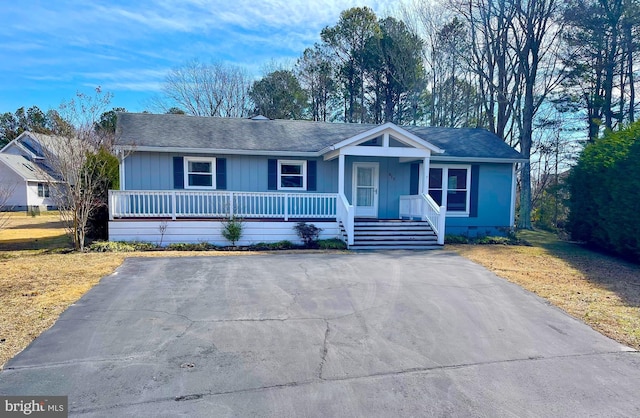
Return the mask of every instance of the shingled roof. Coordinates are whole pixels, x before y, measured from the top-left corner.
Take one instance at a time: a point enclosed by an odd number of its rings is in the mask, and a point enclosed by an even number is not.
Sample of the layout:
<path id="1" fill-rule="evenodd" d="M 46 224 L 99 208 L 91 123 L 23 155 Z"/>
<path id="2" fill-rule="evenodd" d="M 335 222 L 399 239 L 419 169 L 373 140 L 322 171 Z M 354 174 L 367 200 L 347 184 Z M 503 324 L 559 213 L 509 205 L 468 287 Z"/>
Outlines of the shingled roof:
<path id="1" fill-rule="evenodd" d="M 116 144 L 123 147 L 146 149 L 151 148 L 157 149 L 224 150 L 232 154 L 239 151 L 264 151 L 293 153 L 298 152 L 305 154 L 318 153 L 333 145 L 374 128 L 379 125 L 367 124 L 353 124 L 282 120 L 261 120 L 234 118 L 201 117 L 169 114 L 153 114 L 119 113 L 116 131 Z M 523 160 L 523 156 L 495 135 L 484 129 L 401 126 L 401 128 L 436 146 L 445 150 L 444 154 L 432 155 L 433 160 L 453 158 L 476 159 Z"/>
<path id="2" fill-rule="evenodd" d="M 56 180 L 49 175 L 41 165 L 32 162 L 21 155 L 8 154 L 4 153 L 0 153 L 0 163 L 4 164 L 25 180 L 29 181 L 46 182 L 52 182 Z"/>

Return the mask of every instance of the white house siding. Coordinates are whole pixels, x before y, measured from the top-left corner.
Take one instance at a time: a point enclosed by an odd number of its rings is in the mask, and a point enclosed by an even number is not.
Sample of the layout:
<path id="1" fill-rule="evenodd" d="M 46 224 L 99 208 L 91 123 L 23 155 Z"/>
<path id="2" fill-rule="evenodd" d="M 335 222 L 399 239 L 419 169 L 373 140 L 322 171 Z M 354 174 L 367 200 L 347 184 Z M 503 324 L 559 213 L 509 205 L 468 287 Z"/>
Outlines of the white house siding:
<path id="1" fill-rule="evenodd" d="M 38 182 L 34 182 L 30 181 L 27 186 L 27 201 L 29 206 L 56 206 L 55 202 L 52 196 L 54 192 L 54 188 L 50 186 L 50 198 L 42 197 L 38 197 Z"/>
<path id="2" fill-rule="evenodd" d="M 162 241 L 163 246 L 173 243 L 197 243 L 206 242 L 221 246 L 231 245 L 222 235 L 223 223 L 219 221 L 193 220 L 169 220 L 165 222 L 156 220 L 117 220 L 109 222 L 109 241 L 140 241 L 158 244 Z M 270 243 L 287 240 L 297 244 L 303 244 L 293 229 L 297 222 L 279 222 L 245 221 L 243 225 L 243 234 L 237 245 L 244 246 L 264 242 Z M 308 222 L 322 229 L 319 239 L 337 238 L 340 234 L 337 222 Z M 162 225 L 167 225 L 164 235 L 160 234 Z"/>
<path id="3" fill-rule="evenodd" d="M 5 190 L 13 190 L 8 200 L 5 204 L 9 209 L 14 208 L 22 208 L 26 205 L 27 199 L 27 192 L 26 181 L 12 170 L 0 162 L 0 187 L 3 194 Z"/>

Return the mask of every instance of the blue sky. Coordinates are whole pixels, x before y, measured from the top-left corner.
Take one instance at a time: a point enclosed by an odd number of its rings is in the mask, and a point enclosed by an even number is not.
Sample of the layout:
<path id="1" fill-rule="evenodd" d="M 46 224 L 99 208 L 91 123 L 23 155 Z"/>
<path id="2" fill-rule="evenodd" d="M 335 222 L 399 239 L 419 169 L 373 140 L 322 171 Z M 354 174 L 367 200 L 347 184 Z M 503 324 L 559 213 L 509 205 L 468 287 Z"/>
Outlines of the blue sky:
<path id="1" fill-rule="evenodd" d="M 89 93 L 98 86 L 113 94 L 112 107 L 124 107 L 133 112 L 151 109 L 150 98 L 157 95 L 165 75 L 171 69 L 195 58 L 204 62 L 217 61 L 243 66 L 252 74 L 260 77 L 262 67 L 270 62 L 294 62 L 303 50 L 317 42 L 321 28 L 336 23 L 342 10 L 355 6 L 369 6 L 380 16 L 388 15 L 396 0 L 232 0 L 149 0 L 127 1 L 22 0 L 18 1 L 0 0 L 0 113 L 13 112 L 19 107 L 36 105 L 45 111 L 73 97 L 77 91 Z"/>

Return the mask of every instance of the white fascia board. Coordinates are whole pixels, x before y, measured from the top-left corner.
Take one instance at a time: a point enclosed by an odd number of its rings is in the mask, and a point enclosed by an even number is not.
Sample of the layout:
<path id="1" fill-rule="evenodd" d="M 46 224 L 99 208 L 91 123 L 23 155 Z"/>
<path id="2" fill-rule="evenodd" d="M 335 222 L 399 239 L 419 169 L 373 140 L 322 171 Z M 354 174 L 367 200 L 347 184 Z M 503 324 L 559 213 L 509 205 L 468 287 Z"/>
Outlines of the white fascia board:
<path id="1" fill-rule="evenodd" d="M 223 149 L 201 148 L 177 147 L 164 147 L 119 145 L 115 147 L 118 150 L 134 152 L 142 151 L 147 152 L 175 153 L 196 154 L 236 155 L 248 155 L 298 157 L 320 157 L 320 152 L 281 151 L 251 150 L 237 150 Z"/>
<path id="2" fill-rule="evenodd" d="M 437 156 L 431 156 L 431 160 L 435 162 L 458 162 L 471 163 L 475 162 L 480 163 L 520 163 L 528 161 L 527 159 L 501 158 L 495 158 L 473 157 L 453 157 Z"/>

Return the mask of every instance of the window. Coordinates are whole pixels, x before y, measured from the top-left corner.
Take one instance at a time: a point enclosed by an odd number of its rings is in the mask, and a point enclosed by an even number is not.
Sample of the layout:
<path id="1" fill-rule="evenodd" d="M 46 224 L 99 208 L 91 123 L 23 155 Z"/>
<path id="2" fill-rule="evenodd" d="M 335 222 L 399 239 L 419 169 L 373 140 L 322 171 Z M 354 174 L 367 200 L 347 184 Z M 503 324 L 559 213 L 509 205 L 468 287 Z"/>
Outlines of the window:
<path id="1" fill-rule="evenodd" d="M 201 189 L 206 188 L 211 189 L 215 188 L 216 181 L 215 180 L 215 168 L 216 160 L 215 158 L 193 157 L 184 157 L 185 171 L 185 188 L 196 188 Z"/>
<path id="2" fill-rule="evenodd" d="M 442 180 L 443 168 L 430 168 L 429 173 L 429 194 L 439 206 L 442 206 L 442 193 L 443 187 Z"/>
<path id="3" fill-rule="evenodd" d="M 446 206 L 447 214 L 451 216 L 469 216 L 469 202 L 470 194 L 469 190 L 471 173 L 470 166 L 444 166 L 442 167 L 431 167 L 429 171 L 429 194 L 437 204 Z"/>
<path id="4" fill-rule="evenodd" d="M 46 198 L 50 197 L 50 189 L 48 184 L 40 183 L 38 183 L 38 197 L 46 197 Z"/>
<path id="5" fill-rule="evenodd" d="M 307 166 L 307 161 L 287 160 L 278 160 L 278 190 L 306 190 L 307 186 L 306 182 Z"/>

